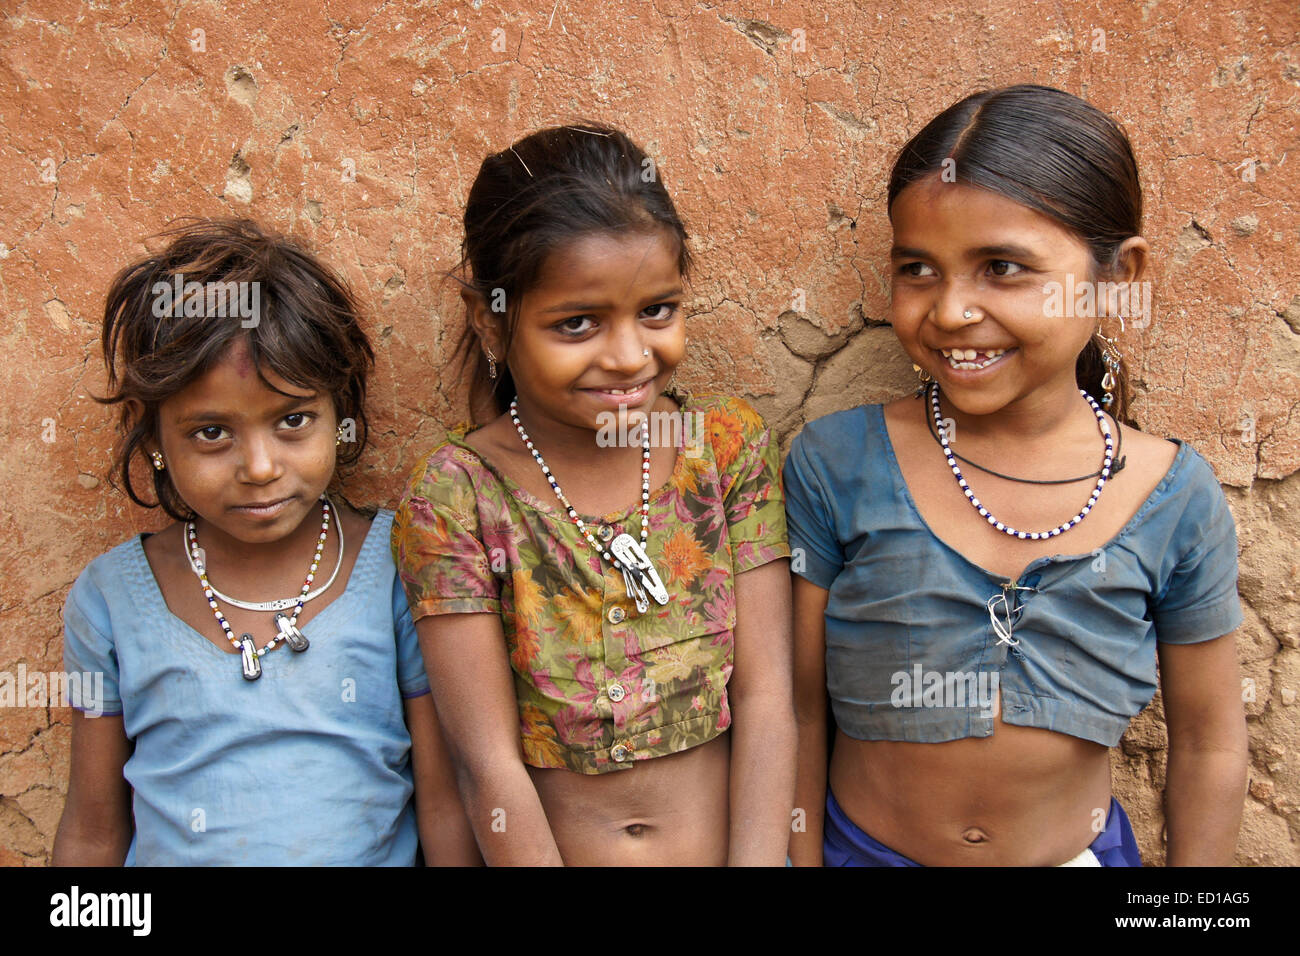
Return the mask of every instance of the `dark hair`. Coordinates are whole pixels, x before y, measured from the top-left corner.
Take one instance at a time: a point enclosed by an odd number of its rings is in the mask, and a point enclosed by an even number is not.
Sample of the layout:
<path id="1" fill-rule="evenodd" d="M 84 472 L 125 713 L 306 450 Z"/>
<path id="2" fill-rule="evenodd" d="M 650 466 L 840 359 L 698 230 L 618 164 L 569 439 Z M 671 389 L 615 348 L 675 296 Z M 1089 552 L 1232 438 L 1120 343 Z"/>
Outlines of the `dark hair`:
<path id="1" fill-rule="evenodd" d="M 297 386 L 330 394 L 339 419 L 350 418 L 357 424 L 357 440 L 341 446 L 338 461 L 345 466 L 358 460 L 365 449 L 368 431 L 364 407 L 367 374 L 373 363 L 373 351 L 359 323 L 359 308 L 345 280 L 320 262 L 296 241 L 265 230 L 253 221 L 240 219 L 190 219 L 153 237 L 170 239 L 164 250 L 125 267 L 112 281 L 106 297 L 101 341 L 110 392 L 98 402 L 122 405 L 114 467 L 115 480 L 135 503 L 150 508 L 159 506 L 177 521 L 193 517 L 166 472 L 150 468 L 156 501 L 144 501 L 132 483 L 132 459 L 151 441 L 157 441 L 159 406 L 217 363 L 236 340 L 244 339 L 259 376 L 269 388 L 264 369 Z M 218 312 L 210 283 L 255 283 L 259 306 L 256 321 L 246 328 L 240 315 L 230 315 L 224 299 Z M 205 286 L 201 304 L 183 288 L 193 281 Z M 183 295 L 171 294 L 179 276 Z M 139 413 L 125 403 L 138 402 Z"/>
<path id="2" fill-rule="evenodd" d="M 566 243 L 594 232 L 665 230 L 678 241 L 678 271 L 686 277 L 691 265 L 687 234 L 654 162 L 620 130 L 591 122 L 539 130 L 484 160 L 465 203 L 463 257 L 452 276 L 492 306 L 502 302 L 505 309 L 502 345 L 496 381 L 489 378 L 487 359 L 469 322 L 457 345 L 462 369 L 470 367 L 470 411 L 486 408 L 498 415 L 504 411 L 515 389 L 506 363 L 523 296 L 538 279 L 549 255 Z"/>
<path id="3" fill-rule="evenodd" d="M 951 169 L 953 181 L 992 191 L 1044 214 L 1079 236 L 1088 245 L 1097 271 L 1105 275 L 1115 268 L 1119 245 L 1140 233 L 1142 198 L 1136 161 L 1126 134 L 1115 120 L 1078 97 L 1056 89 L 1033 85 L 1018 85 L 969 95 L 935 117 L 902 148 L 894 164 L 888 187 L 889 209 L 904 188 L 922 178 Z M 1101 380 L 1105 371 L 1100 347 L 1093 336 L 1076 362 L 1076 377 L 1081 387 L 1097 398 L 1102 396 Z M 1127 376 L 1122 366 L 1109 410 L 1114 419 L 1130 424 Z"/>

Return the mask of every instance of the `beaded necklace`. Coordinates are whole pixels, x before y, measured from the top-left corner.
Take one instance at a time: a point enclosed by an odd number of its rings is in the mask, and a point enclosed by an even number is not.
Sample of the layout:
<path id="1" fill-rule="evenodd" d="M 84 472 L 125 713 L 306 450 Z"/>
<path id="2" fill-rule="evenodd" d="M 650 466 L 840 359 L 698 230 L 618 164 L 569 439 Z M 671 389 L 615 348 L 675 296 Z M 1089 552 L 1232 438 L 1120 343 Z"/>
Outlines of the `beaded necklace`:
<path id="1" fill-rule="evenodd" d="M 607 550 L 598 543 L 568 500 L 523 426 L 517 414 L 517 395 L 509 406 L 510 417 L 525 446 L 531 454 L 573 522 L 592 548 L 622 573 L 626 591 L 635 602 L 640 613 L 645 613 L 649 607 L 647 593 L 660 605 L 666 604 L 670 597 L 645 550 L 648 533 L 650 447 L 648 423 L 642 425 L 642 478 L 640 543 L 625 533 L 618 535 Z"/>
<path id="2" fill-rule="evenodd" d="M 948 463 L 964 495 L 976 510 L 997 530 L 1018 539 L 1039 540 L 1057 536 L 1073 528 L 1087 516 L 1096 504 L 1100 494 L 1110 476 L 1114 453 L 1114 444 L 1109 425 L 1101 408 L 1086 391 L 1080 389 L 1080 393 L 1090 406 L 1097 420 L 1105 445 L 1104 461 L 1098 475 L 1097 483 L 1087 503 L 1079 513 L 1058 527 L 1045 531 L 1026 532 L 1017 530 L 1000 521 L 986 509 L 970 488 L 956 461 L 943 426 L 939 402 L 939 390 L 937 382 L 930 385 L 930 402 L 935 425 L 940 437 L 940 442 Z"/>
<path id="3" fill-rule="evenodd" d="M 186 527 L 191 567 L 199 579 L 207 601 L 226 637 L 240 652 L 243 678 L 251 681 L 260 678 L 262 671 L 260 659 L 282 642 L 288 643 L 293 652 L 305 652 L 310 642 L 296 625 L 301 610 L 308 597 L 315 574 L 322 556 L 330 523 L 331 505 L 327 496 L 322 495 L 322 528 L 317 543 L 313 559 L 291 617 L 278 613 L 274 616 L 278 634 L 261 649 L 256 648 L 252 635 L 247 633 L 236 639 L 229 624 L 217 604 L 216 592 L 207 579 L 206 567 L 201 557 L 194 520 L 186 522 Z M 342 557 L 342 543 L 340 538 L 340 564 Z M 323 590 L 330 585 L 328 581 Z"/>

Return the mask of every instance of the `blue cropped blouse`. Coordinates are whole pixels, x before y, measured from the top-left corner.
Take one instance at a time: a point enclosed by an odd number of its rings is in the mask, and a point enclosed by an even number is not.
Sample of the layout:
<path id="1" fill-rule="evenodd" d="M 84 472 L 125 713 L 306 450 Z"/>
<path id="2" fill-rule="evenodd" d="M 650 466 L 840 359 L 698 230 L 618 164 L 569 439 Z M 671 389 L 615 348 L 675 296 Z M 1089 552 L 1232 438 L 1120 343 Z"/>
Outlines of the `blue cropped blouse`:
<path id="1" fill-rule="evenodd" d="M 829 592 L 825 616 L 827 686 L 837 727 L 855 739 L 935 742 L 992 735 L 997 716 L 997 690 L 1004 723 L 1049 729 L 1113 747 L 1156 690 L 1156 642 L 1195 643 L 1226 635 L 1240 625 L 1235 527 L 1224 496 L 1208 463 L 1183 442 L 1168 472 L 1125 527 L 1104 546 L 1088 554 L 1038 557 L 1015 582 L 974 565 L 935 536 L 923 520 L 903 480 L 879 404 L 835 413 L 810 423 L 795 440 L 783 469 L 793 571 Z M 991 598 L 1002 629 L 1016 644 L 1000 638 L 988 606 Z"/>

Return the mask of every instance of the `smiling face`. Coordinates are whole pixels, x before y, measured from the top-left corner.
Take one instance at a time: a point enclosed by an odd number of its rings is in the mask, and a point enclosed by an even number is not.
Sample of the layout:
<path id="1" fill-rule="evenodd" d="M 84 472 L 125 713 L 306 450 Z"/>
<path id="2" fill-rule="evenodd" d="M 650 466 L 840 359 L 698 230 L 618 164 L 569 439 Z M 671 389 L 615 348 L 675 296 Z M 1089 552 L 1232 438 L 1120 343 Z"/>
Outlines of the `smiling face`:
<path id="1" fill-rule="evenodd" d="M 321 510 L 317 500 L 329 484 L 336 464 L 336 414 L 330 396 L 294 386 L 264 368 L 264 378 L 284 395 L 266 386 L 254 366 L 244 340 L 236 340 L 213 367 L 161 404 L 158 415 L 160 443 L 166 469 L 181 498 L 205 524 L 200 533 L 216 530 L 243 544 L 266 544 L 286 537 Z"/>
<path id="2" fill-rule="evenodd" d="M 681 308 L 683 286 L 676 240 L 662 229 L 627 234 L 595 233 L 573 240 L 550 254 L 538 282 L 525 292 L 507 361 L 518 392 L 521 414 L 535 422 L 594 430 L 602 427 L 601 413 L 618 412 L 620 407 L 648 412 L 665 387 L 685 353 L 685 324 Z"/>
<path id="3" fill-rule="evenodd" d="M 1068 308 L 1054 315 L 1044 286 L 1055 281 L 1065 290 L 1093 280 L 1095 265 L 1087 245 L 1047 216 L 991 191 L 940 181 L 937 176 L 913 183 L 899 194 L 891 210 L 894 238 L 891 253 L 892 321 L 894 332 L 915 363 L 935 377 L 945 397 L 967 414 L 989 414 L 1019 402 L 1076 389 L 1075 362 L 1094 331 L 1095 319 Z"/>

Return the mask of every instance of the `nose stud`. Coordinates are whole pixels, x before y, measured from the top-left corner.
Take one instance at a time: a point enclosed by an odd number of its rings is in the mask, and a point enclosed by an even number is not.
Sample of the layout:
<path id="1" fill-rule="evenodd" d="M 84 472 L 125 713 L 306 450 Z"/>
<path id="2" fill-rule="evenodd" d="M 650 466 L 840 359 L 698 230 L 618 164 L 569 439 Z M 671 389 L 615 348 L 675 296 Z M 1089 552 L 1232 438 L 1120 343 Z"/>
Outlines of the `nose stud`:
<path id="1" fill-rule="evenodd" d="M 978 310 L 968 308 L 963 311 L 963 319 L 969 320 L 975 317 Z"/>
<path id="2" fill-rule="evenodd" d="M 647 357 L 650 355 L 650 351 L 648 348 L 644 348 L 646 349 L 643 349 L 643 357 Z"/>

